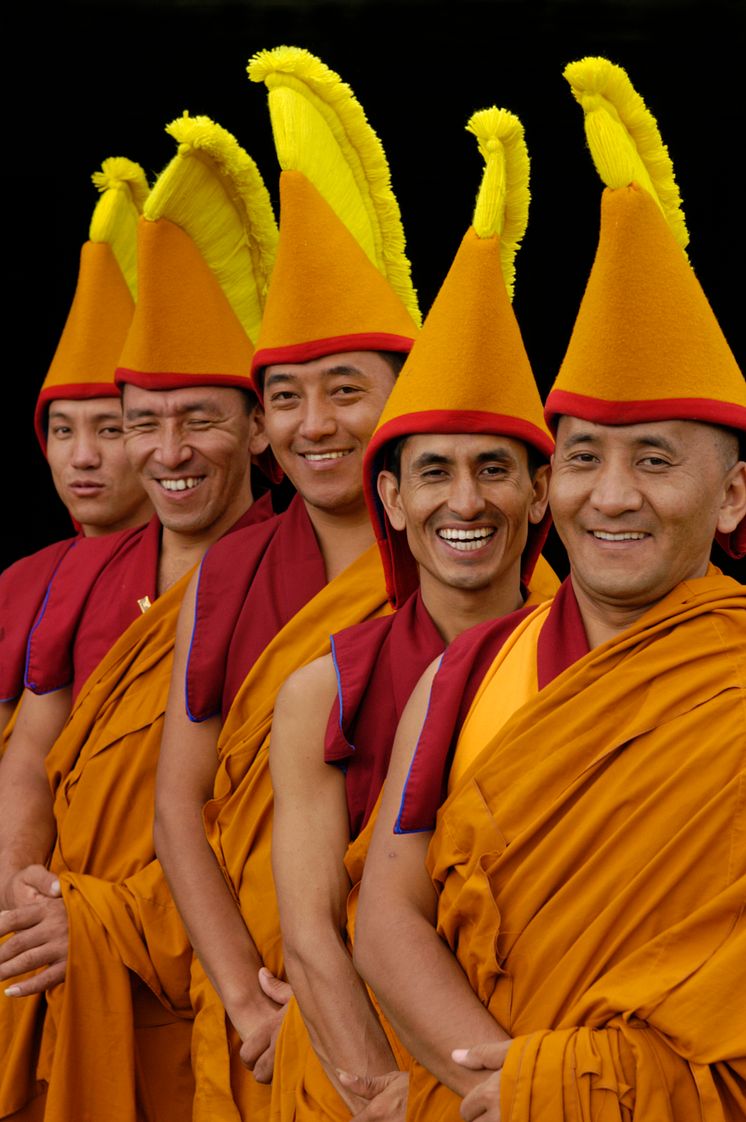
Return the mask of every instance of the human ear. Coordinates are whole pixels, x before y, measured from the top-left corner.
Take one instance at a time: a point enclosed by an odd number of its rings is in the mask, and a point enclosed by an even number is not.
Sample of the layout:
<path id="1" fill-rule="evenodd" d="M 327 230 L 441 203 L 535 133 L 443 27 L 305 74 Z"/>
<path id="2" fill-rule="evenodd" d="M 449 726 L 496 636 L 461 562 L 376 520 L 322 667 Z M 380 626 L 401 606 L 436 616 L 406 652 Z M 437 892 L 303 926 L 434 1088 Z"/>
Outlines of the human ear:
<path id="1" fill-rule="evenodd" d="M 533 497 L 529 509 L 529 520 L 533 525 L 542 522 L 548 504 L 549 490 L 549 483 L 551 475 L 551 468 L 548 463 L 537 468 L 532 481 Z"/>
<path id="2" fill-rule="evenodd" d="M 746 462 L 740 460 L 728 472 L 724 481 L 723 501 L 720 507 L 717 525 L 718 532 L 726 534 L 732 532 L 746 516 Z"/>
<path id="3" fill-rule="evenodd" d="M 252 456 L 259 456 L 269 447 L 269 440 L 265 426 L 265 416 L 263 408 L 258 404 L 254 408 L 250 420 L 250 427 L 249 446 Z"/>
<path id="4" fill-rule="evenodd" d="M 377 480 L 377 490 L 392 526 L 397 530 L 404 530 L 406 525 L 404 514 L 401 505 L 401 498 L 398 481 L 392 472 L 385 470 L 379 473 Z"/>

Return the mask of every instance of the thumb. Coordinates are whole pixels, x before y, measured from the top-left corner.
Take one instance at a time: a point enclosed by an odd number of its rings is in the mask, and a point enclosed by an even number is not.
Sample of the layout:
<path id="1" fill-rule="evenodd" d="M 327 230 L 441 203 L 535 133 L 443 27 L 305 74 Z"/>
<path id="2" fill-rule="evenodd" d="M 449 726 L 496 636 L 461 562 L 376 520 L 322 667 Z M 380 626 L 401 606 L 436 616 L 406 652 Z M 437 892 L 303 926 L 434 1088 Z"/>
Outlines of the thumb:
<path id="1" fill-rule="evenodd" d="M 280 1005 L 286 1005 L 289 1001 L 293 994 L 291 986 L 286 982 L 276 977 L 265 967 L 261 967 L 258 973 L 258 978 L 260 986 L 265 995 Z"/>
<path id="2" fill-rule="evenodd" d="M 23 872 L 22 879 L 26 885 L 49 897 L 58 897 L 62 894 L 58 877 L 42 865 L 30 865 Z"/>
<path id="3" fill-rule="evenodd" d="M 451 1054 L 453 1060 L 462 1066 L 474 1070 L 484 1070 L 497 1071 L 501 1069 L 512 1041 L 509 1039 L 504 1041 L 492 1042 L 477 1045 L 469 1049 L 454 1049 Z"/>
<path id="4" fill-rule="evenodd" d="M 397 1071 L 377 1076 L 359 1076 L 337 1068 L 336 1073 L 341 1084 L 359 1097 L 370 1100 L 376 1097 L 399 1072 Z"/>

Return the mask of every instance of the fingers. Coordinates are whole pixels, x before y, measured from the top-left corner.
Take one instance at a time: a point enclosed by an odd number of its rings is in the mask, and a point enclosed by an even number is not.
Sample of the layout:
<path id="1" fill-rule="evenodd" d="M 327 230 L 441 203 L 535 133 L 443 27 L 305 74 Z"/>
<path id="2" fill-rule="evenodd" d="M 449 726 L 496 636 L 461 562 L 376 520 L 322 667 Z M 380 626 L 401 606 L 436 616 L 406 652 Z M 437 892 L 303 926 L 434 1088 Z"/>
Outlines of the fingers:
<path id="1" fill-rule="evenodd" d="M 259 1057 L 254 1065 L 253 1070 L 254 1077 L 258 1083 L 268 1084 L 272 1081 L 275 1053 L 276 1036 L 270 1043 L 270 1045 Z"/>
<path id="2" fill-rule="evenodd" d="M 261 967 L 258 973 L 258 978 L 260 986 L 264 994 L 279 1005 L 283 1006 L 287 1004 L 292 996 L 293 992 L 291 986 L 286 982 L 276 977 L 265 967 Z"/>
<path id="3" fill-rule="evenodd" d="M 501 1118 L 500 1103 L 500 1094 L 501 1072 L 493 1072 L 480 1084 L 465 1096 L 461 1104 L 460 1113 L 464 1122 L 500 1122 Z"/>
<path id="4" fill-rule="evenodd" d="M 58 877 L 44 866 L 40 865 L 30 865 L 18 875 L 19 881 L 44 896 L 48 897 L 57 898 L 61 896 L 61 887 Z"/>
<path id="5" fill-rule="evenodd" d="M 4 990 L 5 995 L 9 997 L 22 997 L 43 992 L 64 981 L 66 969 L 66 962 L 58 962 L 30 978 L 9 987 Z"/>
<path id="6" fill-rule="evenodd" d="M 497 1071 L 501 1069 L 512 1041 L 508 1039 L 504 1041 L 484 1043 L 475 1046 L 469 1049 L 457 1049 L 452 1051 L 451 1056 L 454 1061 L 464 1067 L 474 1070 L 482 1070 Z"/>

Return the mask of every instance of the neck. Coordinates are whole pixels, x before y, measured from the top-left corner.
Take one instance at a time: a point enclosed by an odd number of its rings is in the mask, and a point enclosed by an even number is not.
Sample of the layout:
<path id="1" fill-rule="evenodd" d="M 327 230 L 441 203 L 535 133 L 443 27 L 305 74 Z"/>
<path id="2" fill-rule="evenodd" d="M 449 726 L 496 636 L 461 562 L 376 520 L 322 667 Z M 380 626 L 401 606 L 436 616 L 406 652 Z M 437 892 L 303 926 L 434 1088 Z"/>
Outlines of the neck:
<path id="1" fill-rule="evenodd" d="M 166 591 L 199 563 L 208 549 L 241 518 L 252 505 L 253 500 L 250 495 L 247 503 L 241 504 L 240 509 L 232 508 L 208 527 L 195 533 L 186 533 L 163 526 L 162 530 L 158 574 L 158 596 L 162 595 Z"/>
<path id="2" fill-rule="evenodd" d="M 602 603 L 589 597 L 574 579 L 573 588 L 590 649 L 597 647 L 620 634 L 640 619 L 657 602 L 641 605 L 626 606 Z"/>
<path id="3" fill-rule="evenodd" d="M 374 533 L 366 508 L 343 515 L 336 514 L 313 507 L 305 503 L 306 509 L 314 530 L 324 562 L 327 582 L 331 581 L 362 555 L 375 541 Z"/>
<path id="4" fill-rule="evenodd" d="M 521 595 L 518 572 L 509 581 L 503 580 L 496 586 L 483 589 L 460 589 L 444 586 L 438 586 L 421 570 L 421 592 L 423 603 L 441 636 L 447 645 L 463 632 L 477 624 L 502 617 L 522 607 L 523 599 Z"/>
<path id="5" fill-rule="evenodd" d="M 143 502 L 136 510 L 120 521 L 111 524 L 101 525 L 86 523 L 80 523 L 81 530 L 84 536 L 92 538 L 104 536 L 113 533 L 130 529 L 134 529 L 142 525 L 152 517 L 153 509 L 149 499 L 145 498 Z"/>

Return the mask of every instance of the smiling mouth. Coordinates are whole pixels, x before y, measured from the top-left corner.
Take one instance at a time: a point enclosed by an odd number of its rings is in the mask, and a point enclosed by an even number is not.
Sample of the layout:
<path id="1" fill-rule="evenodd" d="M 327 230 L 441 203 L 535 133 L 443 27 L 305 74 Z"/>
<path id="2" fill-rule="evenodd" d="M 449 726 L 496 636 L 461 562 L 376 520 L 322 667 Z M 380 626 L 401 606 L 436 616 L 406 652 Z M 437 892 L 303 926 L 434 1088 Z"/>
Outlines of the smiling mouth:
<path id="1" fill-rule="evenodd" d="M 644 532 L 619 532 L 615 533 L 597 530 L 589 533 L 597 540 L 614 542 L 633 541 L 639 541 L 648 538 L 650 535 Z"/>
<path id="2" fill-rule="evenodd" d="M 462 552 L 476 551 L 482 547 L 495 535 L 496 531 L 495 527 L 481 527 L 472 529 L 460 529 L 442 528 L 437 531 L 437 536 L 450 547 Z"/>
<path id="3" fill-rule="evenodd" d="M 160 487 L 169 492 L 182 492 L 188 490 L 192 490 L 202 483 L 205 477 L 185 477 L 187 478 L 167 479 L 160 479 L 156 480 Z"/>
<path id="4" fill-rule="evenodd" d="M 334 450 L 326 452 L 302 452 L 298 453 L 302 458 L 309 462 L 327 462 L 341 459 L 351 454 L 351 449 L 338 451 Z"/>

